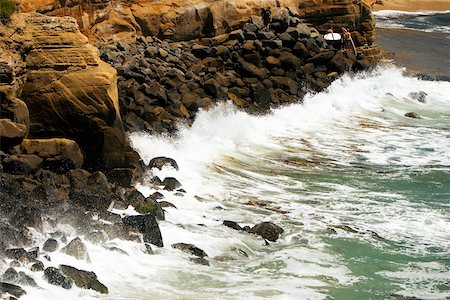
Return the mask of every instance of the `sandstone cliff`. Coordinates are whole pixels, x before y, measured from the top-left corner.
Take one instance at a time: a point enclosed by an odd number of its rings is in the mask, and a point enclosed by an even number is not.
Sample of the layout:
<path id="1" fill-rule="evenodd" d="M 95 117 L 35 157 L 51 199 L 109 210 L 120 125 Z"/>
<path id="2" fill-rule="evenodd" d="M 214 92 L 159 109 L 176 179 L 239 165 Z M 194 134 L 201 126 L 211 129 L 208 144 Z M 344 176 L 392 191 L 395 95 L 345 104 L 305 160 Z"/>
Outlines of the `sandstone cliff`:
<path id="1" fill-rule="evenodd" d="M 75 140 L 81 147 L 86 157 L 85 163 L 91 167 L 121 167 L 129 165 L 136 157 L 127 144 L 119 112 L 117 88 L 117 73 L 115 69 L 100 60 L 98 50 L 88 43 L 88 39 L 80 33 L 76 21 L 70 17 L 56 18 L 34 13 L 13 15 L 10 26 L 2 28 L 4 35 L 0 41 L 3 49 L 11 54 L 9 60 L 11 67 L 9 82 L 11 87 L 8 91 L 3 85 L 3 95 L 8 95 L 9 100 L 18 97 L 24 101 L 29 111 L 29 137 L 68 137 Z"/>

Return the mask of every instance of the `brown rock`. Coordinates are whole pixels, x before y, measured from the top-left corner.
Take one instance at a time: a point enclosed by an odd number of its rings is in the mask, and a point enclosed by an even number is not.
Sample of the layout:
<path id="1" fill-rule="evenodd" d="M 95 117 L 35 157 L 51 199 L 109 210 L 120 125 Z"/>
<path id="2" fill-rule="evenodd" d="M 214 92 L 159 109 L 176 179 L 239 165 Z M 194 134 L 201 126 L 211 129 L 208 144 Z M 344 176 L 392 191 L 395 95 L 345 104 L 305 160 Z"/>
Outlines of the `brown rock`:
<path id="1" fill-rule="evenodd" d="M 20 147 L 22 152 L 26 154 L 34 154 L 44 159 L 43 167 L 48 169 L 61 171 L 70 169 L 81 168 L 83 164 L 83 156 L 77 143 L 72 140 L 66 139 L 54 138 L 52 139 L 24 139 Z"/>
<path id="2" fill-rule="evenodd" d="M 21 143 L 24 138 L 26 134 L 27 130 L 26 126 L 18 123 L 13 122 L 8 119 L 0 119 L 0 141 L 1 139 L 0 148 L 1 150 L 7 152 L 13 147 Z"/>

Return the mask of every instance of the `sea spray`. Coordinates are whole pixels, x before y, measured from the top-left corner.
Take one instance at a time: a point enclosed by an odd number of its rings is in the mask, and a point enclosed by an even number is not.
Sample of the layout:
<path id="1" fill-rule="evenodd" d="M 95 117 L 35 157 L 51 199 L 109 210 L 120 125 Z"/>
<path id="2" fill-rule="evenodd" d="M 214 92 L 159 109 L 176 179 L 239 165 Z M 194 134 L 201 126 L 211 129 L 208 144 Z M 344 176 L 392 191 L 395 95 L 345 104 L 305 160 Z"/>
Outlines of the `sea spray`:
<path id="1" fill-rule="evenodd" d="M 175 137 L 153 136 L 143 133 L 132 134 L 130 138 L 144 160 L 163 155 L 176 159 L 180 171 L 167 167 L 151 172 L 161 178 L 172 176 L 178 179 L 186 193 L 162 192 L 167 200 L 178 208 L 166 208 L 166 221 L 159 222 L 166 247 L 154 250 L 155 254 L 147 255 L 144 245 L 118 240 L 108 242 L 124 252 L 114 252 L 85 241 L 91 258 L 91 264 L 76 260 L 62 253 L 52 254 L 51 265 L 68 263 L 78 268 L 93 270 L 110 291 L 110 298 L 151 299 L 325 299 L 327 295 L 340 299 L 388 298 L 392 294 L 438 299 L 450 296 L 445 287 L 448 283 L 450 243 L 449 188 L 450 159 L 447 154 L 450 146 L 450 105 L 447 93 L 450 87 L 448 82 L 424 81 L 403 75 L 403 70 L 388 65 L 367 73 L 347 75 L 336 81 L 325 92 L 307 95 L 303 103 L 280 108 L 262 116 L 247 115 L 226 102 L 199 113 L 192 127 L 181 127 Z M 223 220 L 233 220 L 243 225 L 250 225 L 270 220 L 286 230 L 278 241 L 267 246 L 258 236 L 236 231 L 222 225 Z M 36 278 L 43 289 L 30 289 L 24 299 L 50 298 L 55 299 L 72 298 L 90 299 L 103 297 L 94 292 L 75 288 L 68 292 Z M 191 261 L 189 255 L 169 246 L 174 243 L 192 243 L 208 255 L 209 267 Z M 414 110 L 423 117 L 419 120 L 406 118 L 404 113 Z M 427 94 L 424 102 L 417 101 L 410 95 L 421 91 Z M 138 187 L 147 196 L 156 190 L 146 185 Z M 64 226 L 59 228 L 71 238 L 76 234 Z"/>

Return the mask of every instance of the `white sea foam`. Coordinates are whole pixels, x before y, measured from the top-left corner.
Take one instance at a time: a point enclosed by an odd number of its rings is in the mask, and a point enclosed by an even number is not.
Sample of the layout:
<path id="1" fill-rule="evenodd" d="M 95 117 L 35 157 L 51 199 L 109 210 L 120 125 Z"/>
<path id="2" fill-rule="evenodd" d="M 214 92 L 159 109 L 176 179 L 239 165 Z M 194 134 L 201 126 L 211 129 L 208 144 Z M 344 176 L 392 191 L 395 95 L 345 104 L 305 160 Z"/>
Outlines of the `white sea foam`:
<path id="1" fill-rule="evenodd" d="M 353 76 L 347 75 L 336 81 L 325 92 L 307 95 L 304 102 L 274 110 L 266 116 L 252 116 L 237 110 L 230 103 L 221 103 L 207 111 L 200 111 L 192 127 L 182 127 L 175 138 L 135 133 L 130 136 L 134 146 L 146 162 L 156 156 L 174 157 L 180 168 L 179 172 L 169 168 L 154 171 L 152 175 L 177 177 L 186 191 L 184 195 L 163 191 L 166 200 L 172 202 L 177 208 L 166 208 L 166 221 L 159 222 L 166 247 L 155 250 L 156 255 L 147 255 L 141 245 L 117 240 L 111 242 L 130 255 L 119 254 L 87 242 L 92 263 L 79 262 L 61 253 L 52 254 L 52 265 L 63 263 L 96 272 L 100 281 L 109 286 L 110 294 L 106 299 L 182 299 L 325 299 L 329 287 L 349 286 L 361 280 L 361 276 L 353 273 L 339 253 L 331 250 L 328 238 L 356 240 L 373 246 L 381 251 L 397 252 L 388 245 L 405 245 L 397 251 L 404 253 L 425 253 L 429 247 L 439 248 L 438 253 L 450 252 L 450 222 L 448 210 L 433 210 L 428 204 L 411 202 L 408 195 L 400 193 L 394 188 L 382 189 L 383 183 L 402 179 L 404 169 L 421 172 L 438 165 L 448 174 L 450 163 L 448 152 L 450 148 L 450 101 L 448 94 L 450 83 L 421 80 L 403 75 L 403 70 L 389 66 Z M 224 227 L 221 221 L 229 219 L 248 226 L 263 221 L 271 221 L 282 226 L 286 230 L 279 241 L 268 246 L 258 237 Z M 64 299 L 61 295 L 81 299 L 102 298 L 95 292 L 77 289 L 67 292 L 49 285 L 41 278 L 37 278 L 44 289 L 32 289 L 24 299 Z M 169 246 L 176 242 L 193 243 L 209 255 L 210 267 L 192 263 L 187 255 Z M 427 92 L 426 102 L 422 103 L 412 99 L 410 92 Z M 403 116 L 407 111 L 417 111 L 424 119 L 409 119 Z M 379 273 L 384 277 L 399 279 L 399 271 Z M 152 186 L 138 186 L 146 196 L 155 191 Z M 420 285 L 405 285 L 405 289 L 419 290 Z M 336 235 L 326 234 L 327 230 L 336 226 Z M 351 227 L 355 232 L 340 229 L 344 225 Z M 246 252 L 248 257 L 239 255 L 236 248 Z M 381 236 L 381 240 L 373 238 L 373 231 Z M 440 266 L 436 272 L 449 272 Z M 223 260 L 231 256 L 236 260 Z"/>

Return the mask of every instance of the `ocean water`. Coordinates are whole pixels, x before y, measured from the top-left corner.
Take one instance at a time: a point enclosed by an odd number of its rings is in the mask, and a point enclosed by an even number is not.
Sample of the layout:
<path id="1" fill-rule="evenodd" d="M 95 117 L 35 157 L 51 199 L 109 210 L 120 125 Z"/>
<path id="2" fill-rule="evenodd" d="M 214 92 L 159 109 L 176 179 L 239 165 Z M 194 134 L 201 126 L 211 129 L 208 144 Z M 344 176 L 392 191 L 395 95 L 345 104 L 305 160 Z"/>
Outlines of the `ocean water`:
<path id="1" fill-rule="evenodd" d="M 371 72 L 343 76 L 323 92 L 306 96 L 304 103 L 276 109 L 266 116 L 253 116 L 237 110 L 228 102 L 199 113 L 192 127 L 181 127 L 178 136 L 172 138 L 136 133 L 130 136 L 134 146 L 145 161 L 161 154 L 176 159 L 180 168 L 179 172 L 169 167 L 151 172 L 161 177 L 174 176 L 181 182 L 186 195 L 163 191 L 167 201 L 172 202 L 177 208 L 166 208 L 166 221 L 159 222 L 166 247 L 155 250 L 155 255 L 146 255 L 143 245 L 113 239 L 110 244 L 126 251 L 128 255 L 110 251 L 86 241 L 92 263 L 82 262 L 61 253 L 51 253 L 51 264 L 56 266 L 61 263 L 96 272 L 99 280 L 109 287 L 110 295 L 104 296 L 91 291 L 75 288 L 68 291 L 48 284 L 38 275 L 33 275 L 42 288 L 27 288 L 28 294 L 21 299 L 398 299 L 402 296 L 423 299 L 448 299 L 450 295 L 450 117 L 449 82 L 425 81 L 403 75 L 403 70 L 393 66 L 382 66 Z M 261 238 L 223 226 L 222 220 L 232 220 L 244 225 L 252 225 L 264 221 L 271 221 L 283 227 L 285 231 L 279 240 L 266 246 Z M 195 264 L 188 255 L 169 246 L 178 242 L 191 243 L 207 252 L 210 266 Z M 146 196 L 155 191 L 149 184 L 138 187 Z M 427 94 L 424 102 L 417 101 L 412 93 L 423 92 Z M 416 111 L 423 119 L 408 119 L 404 113 Z M 61 225 L 60 229 L 70 236 L 75 236 L 71 229 Z"/>
<path id="2" fill-rule="evenodd" d="M 374 12 L 377 23 L 377 27 L 381 28 L 385 28 L 408 29 L 427 32 L 432 32 L 449 33 L 448 38 L 450 38 L 450 11 L 434 11 L 412 12 L 386 10 Z"/>

